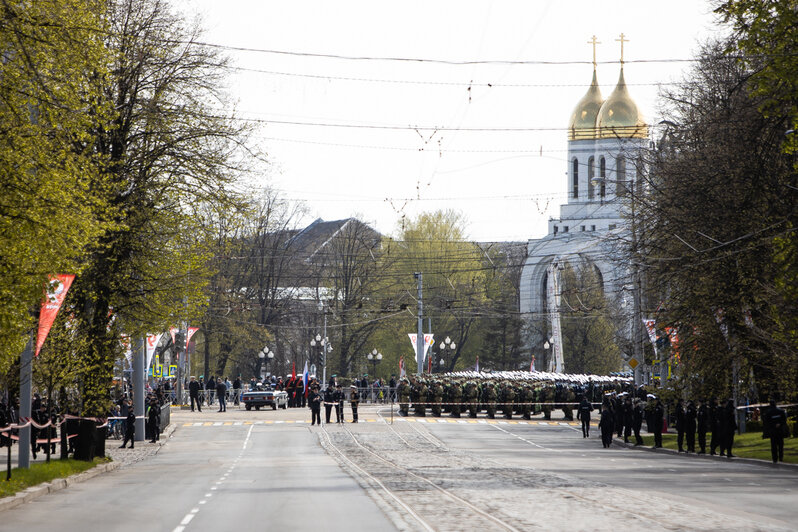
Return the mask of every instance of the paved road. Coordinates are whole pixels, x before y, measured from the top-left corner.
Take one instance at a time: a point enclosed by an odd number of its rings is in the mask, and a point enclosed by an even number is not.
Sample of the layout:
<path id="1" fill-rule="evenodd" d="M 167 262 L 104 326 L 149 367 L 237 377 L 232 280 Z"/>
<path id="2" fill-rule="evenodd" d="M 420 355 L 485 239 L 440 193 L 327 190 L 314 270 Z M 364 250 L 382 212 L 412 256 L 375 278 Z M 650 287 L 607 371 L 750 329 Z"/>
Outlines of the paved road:
<path id="1" fill-rule="evenodd" d="M 309 428 L 307 410 L 288 411 L 173 413 L 176 433 L 156 456 L 51 495 L 0 515 L 0 530 L 57 530 L 86 532 L 87 524 L 98 530 L 214 531 L 263 526 L 282 529 L 335 531 L 417 529 L 419 523 L 408 518 L 403 525 L 380 498 L 380 489 L 371 485 L 369 494 L 319 445 L 319 427 Z M 676 509 L 689 507 L 691 517 L 712 519 L 699 528 L 714 529 L 719 515 L 738 516 L 734 529 L 793 529 L 798 516 L 798 471 L 744 463 L 707 460 L 623 448 L 602 449 L 597 436 L 584 441 L 577 428 L 567 424 L 543 425 L 533 422 L 487 424 L 482 420 L 398 420 L 392 428 L 383 423 L 372 407 L 361 410 L 361 424 L 347 426 L 367 445 L 422 475 L 437 475 L 441 484 L 473 501 L 484 494 L 483 508 L 496 503 L 505 519 L 520 505 L 539 515 L 541 505 L 547 505 L 546 529 L 573 529 L 572 514 L 560 505 L 585 504 L 568 499 L 571 495 L 592 497 L 593 507 L 576 528 L 614 529 L 623 526 L 625 516 L 601 509 L 602 487 L 615 505 L 624 505 L 624 493 L 638 493 L 636 512 L 646 514 L 645 501 L 649 494 L 659 500 L 659 517 L 673 515 L 661 501 L 672 501 Z M 466 530 L 466 524 L 443 525 L 444 517 L 451 518 L 451 500 L 426 486 L 412 488 L 401 485 L 403 475 L 388 467 L 377 474 L 393 492 L 417 509 L 426 504 L 423 517 L 436 530 Z M 514 467 L 574 480 L 566 490 L 547 491 L 544 486 L 521 488 L 491 480 L 489 471 L 518 476 Z M 329 427 L 338 444 L 349 446 L 350 457 L 367 456 L 353 446 L 343 426 Z M 434 445 L 418 433 L 429 434 L 444 443 L 433 452 L 419 453 L 420 446 Z M 481 461 L 501 464 L 502 470 L 486 467 L 487 477 L 476 475 Z M 683 519 L 677 528 L 689 529 Z"/>
<path id="2" fill-rule="evenodd" d="M 423 426 L 451 448 L 499 461 L 511 466 L 523 466 L 641 492 L 651 492 L 675 501 L 701 506 L 756 520 L 766 526 L 770 524 L 795 529 L 798 521 L 798 469 L 775 468 L 765 465 L 660 453 L 614 446 L 609 449 L 602 449 L 598 431 L 585 440 L 577 427 L 558 425 L 521 424 L 467 425 L 467 437 L 462 437 L 464 429 L 461 424 L 423 423 L 411 422 Z"/>
<path id="3" fill-rule="evenodd" d="M 44 497 L 0 515 L 0 530 L 51 530 L 85 532 L 88 525 L 95 530 L 139 531 L 211 531 L 259 529 L 302 530 L 320 527 L 325 530 L 362 530 L 395 530 L 384 514 L 351 477 L 344 473 L 319 445 L 318 436 L 302 425 L 238 425 L 180 427 L 158 455 L 139 463 Z M 221 419 L 208 416 L 213 422 Z"/>

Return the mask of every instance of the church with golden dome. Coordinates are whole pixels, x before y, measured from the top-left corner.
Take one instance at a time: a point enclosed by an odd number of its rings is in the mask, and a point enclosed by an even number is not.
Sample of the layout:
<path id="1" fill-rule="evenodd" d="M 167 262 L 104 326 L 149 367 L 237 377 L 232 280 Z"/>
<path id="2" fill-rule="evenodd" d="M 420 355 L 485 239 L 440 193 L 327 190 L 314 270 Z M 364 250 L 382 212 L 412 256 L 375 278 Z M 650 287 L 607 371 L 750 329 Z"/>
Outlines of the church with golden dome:
<path id="1" fill-rule="evenodd" d="M 548 359 L 548 364 L 537 363 L 535 369 L 557 371 L 562 369 L 562 342 L 559 329 L 559 320 L 551 317 L 559 311 L 559 271 L 568 263 L 576 269 L 587 266 L 592 267 L 601 281 L 605 296 L 618 304 L 620 308 L 631 308 L 631 279 L 629 265 L 617 248 L 626 231 L 626 211 L 630 206 L 631 192 L 638 184 L 635 163 L 637 154 L 649 141 L 649 129 L 626 85 L 624 74 L 623 45 L 626 40 L 621 33 L 621 58 L 617 84 L 608 97 L 604 98 L 599 87 L 596 58 L 596 36 L 593 37 L 593 65 L 592 80 L 586 93 L 575 106 L 568 122 L 568 139 L 566 179 L 567 203 L 560 205 L 559 217 L 549 219 L 547 236 L 528 241 L 528 255 L 521 274 L 520 295 L 520 311 L 529 317 L 528 343 L 537 361 Z"/>

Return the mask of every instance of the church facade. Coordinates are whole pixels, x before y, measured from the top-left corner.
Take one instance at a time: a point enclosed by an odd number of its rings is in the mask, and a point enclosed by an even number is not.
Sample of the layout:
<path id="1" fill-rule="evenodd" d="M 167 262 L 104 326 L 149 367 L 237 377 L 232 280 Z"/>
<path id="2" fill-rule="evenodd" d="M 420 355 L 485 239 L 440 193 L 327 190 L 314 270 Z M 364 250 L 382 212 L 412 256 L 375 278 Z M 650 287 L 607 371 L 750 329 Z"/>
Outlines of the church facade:
<path id="1" fill-rule="evenodd" d="M 622 59 L 618 82 L 612 93 L 604 100 L 597 82 L 596 64 L 594 59 L 593 79 L 589 89 L 573 110 L 568 127 L 567 174 L 568 201 L 560 206 L 558 217 L 549 219 L 548 232 L 544 237 L 528 240 L 528 256 L 522 270 L 520 284 L 520 309 L 530 325 L 527 331 L 528 345 L 536 356 L 538 370 L 559 370 L 555 364 L 546 365 L 542 363 L 543 354 L 552 360 L 558 357 L 562 361 L 562 344 L 557 323 L 550 318 L 558 311 L 559 297 L 553 300 L 551 288 L 559 282 L 551 277 L 568 262 L 576 269 L 587 266 L 593 268 L 599 278 L 606 298 L 614 300 L 623 307 L 631 308 L 631 280 L 629 264 L 618 252 L 618 241 L 624 237 L 626 220 L 624 212 L 628 207 L 634 187 L 639 186 L 634 162 L 638 151 L 649 142 L 648 129 L 626 86 Z M 552 349 L 543 349 L 548 340 Z"/>

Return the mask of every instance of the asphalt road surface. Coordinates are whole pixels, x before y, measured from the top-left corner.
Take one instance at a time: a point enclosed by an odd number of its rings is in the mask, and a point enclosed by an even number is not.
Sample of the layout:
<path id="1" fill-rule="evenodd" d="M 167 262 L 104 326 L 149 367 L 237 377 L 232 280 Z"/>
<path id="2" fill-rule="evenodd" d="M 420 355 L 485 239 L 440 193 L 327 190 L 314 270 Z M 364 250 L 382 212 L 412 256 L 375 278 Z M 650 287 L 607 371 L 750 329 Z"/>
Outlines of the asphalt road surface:
<path id="1" fill-rule="evenodd" d="M 382 530 L 616 530 L 623 527 L 656 529 L 794 530 L 798 515 L 798 470 L 655 453 L 634 449 L 602 449 L 597 433 L 585 441 L 576 427 L 566 424 L 513 423 L 464 420 L 397 420 L 392 427 L 372 408 L 362 408 L 361 423 L 310 428 L 306 410 L 215 413 L 172 412 L 177 429 L 169 442 L 155 456 L 0 514 L 0 530 L 29 531 L 145 530 L 179 532 L 273 529 L 339 531 Z"/>

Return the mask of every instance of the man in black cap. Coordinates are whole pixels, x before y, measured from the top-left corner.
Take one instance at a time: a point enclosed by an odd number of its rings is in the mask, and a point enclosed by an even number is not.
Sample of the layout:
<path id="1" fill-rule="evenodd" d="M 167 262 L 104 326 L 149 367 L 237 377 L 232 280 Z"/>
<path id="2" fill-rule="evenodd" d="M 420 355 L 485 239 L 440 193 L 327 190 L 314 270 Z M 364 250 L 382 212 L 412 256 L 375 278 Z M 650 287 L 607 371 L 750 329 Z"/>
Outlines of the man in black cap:
<path id="1" fill-rule="evenodd" d="M 311 410 L 312 418 L 312 425 L 318 424 L 321 425 L 320 411 L 321 403 L 321 399 L 320 388 L 315 378 L 313 383 L 309 385 L 309 389 L 308 402 Z"/>
<path id="2" fill-rule="evenodd" d="M 134 447 L 135 424 L 136 418 L 133 406 L 129 404 L 128 409 L 128 413 L 126 419 L 126 426 L 125 435 L 123 443 L 119 448 L 125 448 L 128 441 L 130 441 L 130 448 L 133 449 Z"/>
<path id="3" fill-rule="evenodd" d="M 351 391 L 350 398 L 350 404 L 352 409 L 352 413 L 353 419 L 352 423 L 358 423 L 358 407 L 360 398 L 357 386 L 353 384 L 350 387 Z"/>
<path id="4" fill-rule="evenodd" d="M 199 399 L 200 384 L 196 380 L 194 376 L 190 376 L 189 391 L 191 407 L 191 411 L 193 412 L 195 403 L 198 411 L 201 412 L 201 403 Z"/>
<path id="5" fill-rule="evenodd" d="M 325 390 L 323 394 L 323 399 L 325 410 L 325 422 L 330 423 L 331 412 L 334 405 L 335 405 L 334 390 L 330 385 Z"/>
<path id="6" fill-rule="evenodd" d="M 154 443 L 159 440 L 160 430 L 160 406 L 157 400 L 154 396 L 150 401 L 147 413 L 147 419 L 148 427 L 151 438 L 150 442 Z"/>
<path id="7" fill-rule="evenodd" d="M 338 384 L 335 391 L 334 396 L 334 400 L 336 404 L 336 423 L 344 423 L 344 409 L 345 395 L 340 384 Z"/>
<path id="8" fill-rule="evenodd" d="M 591 412 L 594 410 L 591 404 L 585 396 L 583 396 L 577 411 L 577 418 L 581 420 L 583 438 L 588 438 L 591 418 Z"/>

